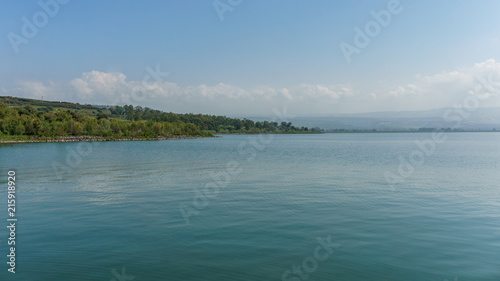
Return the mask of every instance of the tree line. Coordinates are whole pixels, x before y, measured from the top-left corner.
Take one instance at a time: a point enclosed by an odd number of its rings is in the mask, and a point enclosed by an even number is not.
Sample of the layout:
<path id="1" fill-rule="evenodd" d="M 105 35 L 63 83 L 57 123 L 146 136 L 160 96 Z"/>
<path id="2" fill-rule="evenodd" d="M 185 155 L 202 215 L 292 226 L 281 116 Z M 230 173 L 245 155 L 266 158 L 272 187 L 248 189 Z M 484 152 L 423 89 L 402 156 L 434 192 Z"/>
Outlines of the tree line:
<path id="1" fill-rule="evenodd" d="M 117 106 L 109 108 L 111 116 L 124 118 L 128 120 L 152 120 L 157 122 L 161 121 L 166 122 L 181 122 L 194 124 L 201 130 L 207 130 L 216 133 L 294 133 L 307 132 L 310 130 L 306 127 L 300 128 L 293 126 L 291 122 L 282 122 L 280 123 L 271 121 L 255 122 L 249 119 L 241 119 L 222 116 L 202 114 L 178 114 L 170 112 L 169 113 L 145 107 L 138 106 L 134 107 L 131 105 Z"/>
<path id="2" fill-rule="evenodd" d="M 97 118 L 89 116 L 67 109 L 57 109 L 50 112 L 43 110 L 39 110 L 29 105 L 18 108 L 14 107 L 8 107 L 4 104 L 0 102 L 0 134 L 16 136 L 23 136 L 49 137 L 53 138 L 61 136 L 94 136 L 114 138 L 150 138 L 164 136 L 181 135 L 204 136 L 210 136 L 211 133 L 198 129 L 194 124 L 186 123 L 181 121 L 175 122 L 156 122 L 152 120 L 147 120 L 131 121 L 112 118 Z"/>
<path id="3" fill-rule="evenodd" d="M 130 105 L 112 107 L 105 113 L 100 113 L 96 116 L 78 112 L 74 110 L 57 108 L 52 110 L 45 107 L 35 107 L 28 105 L 20 107 L 10 107 L 0 101 L 0 135 L 45 137 L 74 136 L 94 136 L 114 138 L 148 138 L 180 135 L 203 136 L 211 136 L 215 133 L 290 133 L 307 132 L 308 128 L 296 128 L 289 122 L 256 122 L 246 119 L 239 119 L 222 116 L 195 114 L 182 114 L 168 113 L 138 106 L 134 107 Z"/>

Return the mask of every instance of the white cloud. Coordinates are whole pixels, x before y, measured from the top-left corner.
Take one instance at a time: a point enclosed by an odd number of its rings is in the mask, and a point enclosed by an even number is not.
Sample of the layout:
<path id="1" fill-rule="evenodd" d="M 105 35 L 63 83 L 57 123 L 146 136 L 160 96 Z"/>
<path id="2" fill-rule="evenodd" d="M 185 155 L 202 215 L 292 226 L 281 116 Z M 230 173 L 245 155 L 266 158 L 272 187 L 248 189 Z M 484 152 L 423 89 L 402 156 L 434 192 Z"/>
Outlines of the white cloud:
<path id="1" fill-rule="evenodd" d="M 140 81 L 128 80 L 124 74 L 119 72 L 107 73 L 94 70 L 65 83 L 30 81 L 20 81 L 17 87 L 10 89 L 1 88 L 1 92 L 5 95 L 45 99 L 97 104 L 129 104 L 145 106 L 162 110 L 178 112 L 198 112 L 214 114 L 257 116 L 255 115 L 272 115 L 272 109 L 287 106 L 290 112 L 296 115 L 311 115 L 388 110 L 404 110 L 427 109 L 452 106 L 465 98 L 467 94 L 478 94 L 478 87 L 483 89 L 481 94 L 490 98 L 485 106 L 500 106 L 498 98 L 500 86 L 500 64 L 492 59 L 478 63 L 467 68 L 425 76 L 417 76 L 414 82 L 389 89 L 371 89 L 366 93 L 358 91 L 350 85 L 301 84 L 284 88 L 276 88 L 265 86 L 260 86 L 253 89 L 246 89 L 223 83 L 212 85 L 205 84 L 182 87 L 173 82 L 165 81 Z"/>
<path id="2" fill-rule="evenodd" d="M 352 95 L 352 89 L 350 86 L 346 86 L 338 85 L 336 86 L 318 85 L 302 84 L 298 87 L 297 91 L 302 98 L 307 99 L 317 99 L 325 101 L 334 101 L 339 99 L 343 96 L 348 96 Z"/>
<path id="3" fill-rule="evenodd" d="M 24 81 L 17 84 L 18 86 L 14 88 L 8 89 L 2 88 L 2 94 L 5 95 L 20 97 L 24 97 L 29 98 L 50 100 L 53 99 L 59 99 L 58 93 L 59 95 L 61 92 L 60 86 L 52 82 L 48 82 L 46 85 L 41 82 L 37 81 Z"/>
<path id="4" fill-rule="evenodd" d="M 105 101 L 109 100 L 123 92 L 130 92 L 133 88 L 133 82 L 126 82 L 126 76 L 122 73 L 107 73 L 96 71 L 94 71 L 83 73 L 82 77 L 70 81 L 71 86 L 73 86 L 77 97 L 82 99 L 84 101 L 100 100 Z"/>
<path id="5" fill-rule="evenodd" d="M 492 59 L 481 63 L 477 63 L 470 67 L 448 72 L 427 76 L 417 76 L 415 82 L 406 85 L 398 86 L 382 96 L 387 105 L 384 110 L 392 108 L 392 110 L 405 110 L 428 109 L 444 107 L 450 107 L 463 101 L 467 95 L 474 94 L 484 97 L 492 98 L 487 103 L 481 106 L 500 106 L 498 98 L 500 87 L 500 64 Z M 489 87 L 488 91 L 484 91 L 486 87 Z"/>

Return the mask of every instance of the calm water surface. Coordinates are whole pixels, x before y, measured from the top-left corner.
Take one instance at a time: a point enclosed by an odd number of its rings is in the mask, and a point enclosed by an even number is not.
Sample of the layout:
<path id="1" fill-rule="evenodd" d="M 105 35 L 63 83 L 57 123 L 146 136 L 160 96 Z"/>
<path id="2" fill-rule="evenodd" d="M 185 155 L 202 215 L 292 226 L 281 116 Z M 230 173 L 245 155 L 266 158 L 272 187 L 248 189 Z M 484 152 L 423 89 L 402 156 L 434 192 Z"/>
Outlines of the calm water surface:
<path id="1" fill-rule="evenodd" d="M 0 246 L 3 268 L 0 272 L 0 280 L 187 280 L 393 280 L 500 280 L 500 133 L 452 133 L 428 155 L 420 153 L 415 140 L 430 139 L 430 134 L 381 133 L 377 134 L 337 134 L 256 136 L 234 135 L 203 139 L 136 142 L 79 143 L 53 143 L 0 145 L 0 219 L 7 226 L 7 172 L 13 168 L 17 173 L 18 199 L 17 262 L 15 275 L 7 272 L 7 228 L 1 230 Z M 410 168 L 405 166 L 402 182 L 390 184 L 384 175 L 387 171 L 398 176 L 398 166 L 411 155 L 416 155 Z M 321 248 L 318 239 L 326 242 L 329 237 L 332 248 Z M 317 248 L 323 260 L 313 254 Z M 217 191 L 215 178 L 222 187 Z"/>

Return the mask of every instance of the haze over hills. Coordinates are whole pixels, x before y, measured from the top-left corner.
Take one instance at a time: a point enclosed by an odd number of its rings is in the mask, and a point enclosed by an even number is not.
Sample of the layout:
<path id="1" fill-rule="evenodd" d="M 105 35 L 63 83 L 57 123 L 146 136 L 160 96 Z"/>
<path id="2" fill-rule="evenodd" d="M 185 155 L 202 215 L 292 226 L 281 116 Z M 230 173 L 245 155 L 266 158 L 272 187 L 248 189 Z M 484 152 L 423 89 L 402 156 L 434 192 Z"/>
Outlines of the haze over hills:
<path id="1" fill-rule="evenodd" d="M 454 108 L 443 108 L 430 110 L 410 111 L 375 112 L 351 114 L 339 114 L 327 116 L 315 117 L 298 117 L 290 118 L 291 121 L 298 126 L 318 127 L 327 131 L 336 130 L 375 130 L 379 131 L 418 130 L 422 128 L 426 128 L 468 130 L 500 130 L 500 108 L 496 107 L 490 107 L 486 108 L 478 108 L 474 110 L 467 111 L 466 109 Z M 257 121 L 262 118 L 249 118 Z"/>
<path id="2" fill-rule="evenodd" d="M 412 131 L 436 129 L 443 130 L 496 130 L 500 131 L 500 107 L 485 107 L 472 110 L 468 110 L 464 108 L 442 108 L 430 110 L 410 111 L 392 111 L 346 114 L 334 114 L 327 116 L 318 116 L 312 117 L 304 116 L 296 117 L 290 116 L 287 121 L 291 121 L 296 128 L 304 127 L 321 129 L 327 131 L 340 131 L 344 130 L 353 131 Z M 27 105 L 79 110 L 83 112 L 98 114 L 95 112 L 101 108 L 105 110 L 112 105 L 105 106 L 85 105 L 66 102 L 45 101 L 22 98 L 4 97 L 0 97 L 0 102 L 5 102 L 7 104 L 19 106 Z M 237 118 L 259 121 L 273 120 L 273 116 L 263 117 L 259 117 L 240 116 Z"/>

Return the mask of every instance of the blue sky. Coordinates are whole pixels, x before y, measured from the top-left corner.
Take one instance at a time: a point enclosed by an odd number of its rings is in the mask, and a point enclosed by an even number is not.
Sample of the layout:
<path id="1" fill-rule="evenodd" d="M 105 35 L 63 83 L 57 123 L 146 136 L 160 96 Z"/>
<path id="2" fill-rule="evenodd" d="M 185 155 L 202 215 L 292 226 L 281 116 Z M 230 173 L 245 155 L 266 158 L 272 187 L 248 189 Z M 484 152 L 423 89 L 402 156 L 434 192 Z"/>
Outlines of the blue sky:
<path id="1" fill-rule="evenodd" d="M 365 1 L 241 0 L 114 1 L 40 0 L 54 9 L 54 3 L 59 8 L 51 15 L 41 7 L 38 1 L 2 1 L 0 12 L 0 95 L 8 95 L 85 103 L 142 105 L 168 111 L 252 116 L 272 114 L 272 109 L 287 106 L 289 112 L 296 115 L 317 115 L 388 110 L 432 109 L 460 103 L 477 84 L 477 76 L 500 81 L 500 17 L 500 1 L 416 1 L 403 0 Z M 386 26 L 379 25 L 370 42 L 347 60 L 339 46 L 343 42 L 355 47 L 355 27 L 363 30 L 371 22 L 376 22 L 372 14 L 388 10 L 392 17 Z M 23 35 L 23 16 L 32 24 L 38 19 L 39 26 L 30 39 Z M 148 68 L 170 73 L 142 83 L 149 74 Z M 496 91 L 482 106 L 500 106 Z M 13 34 L 25 39 L 27 43 L 12 43 Z M 391 15 L 389 5 L 398 6 L 399 13 Z M 213 4 L 231 9 L 217 12 Z"/>

